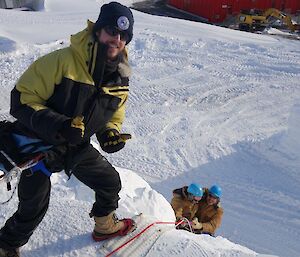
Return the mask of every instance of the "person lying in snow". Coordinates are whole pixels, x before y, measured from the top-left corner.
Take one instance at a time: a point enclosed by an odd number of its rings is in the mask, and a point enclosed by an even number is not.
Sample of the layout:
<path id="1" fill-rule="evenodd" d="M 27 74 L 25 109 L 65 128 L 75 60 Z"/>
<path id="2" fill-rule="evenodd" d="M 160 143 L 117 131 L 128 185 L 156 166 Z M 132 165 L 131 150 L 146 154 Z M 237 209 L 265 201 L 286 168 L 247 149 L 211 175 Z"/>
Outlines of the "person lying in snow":
<path id="1" fill-rule="evenodd" d="M 187 230 L 193 232 L 197 234 L 208 234 L 213 236 L 216 230 L 221 224 L 223 213 L 223 209 L 220 203 L 220 198 L 222 194 L 222 191 L 220 187 L 214 184 L 210 189 L 206 188 L 202 188 L 199 184 L 193 183 L 188 186 L 184 186 L 184 187 L 173 190 L 173 197 L 171 201 L 171 205 L 174 211 L 176 218 L 176 222 L 182 222 L 176 228 L 181 229 Z"/>
<path id="2" fill-rule="evenodd" d="M 119 199 L 119 192 L 122 186 L 118 172 L 90 143 L 90 137 L 95 134 L 103 151 L 110 153 L 116 152 L 122 149 L 130 135 L 120 133 L 125 114 L 125 105 L 128 97 L 130 68 L 128 62 L 126 46 L 132 39 L 134 18 L 129 8 L 117 2 L 102 5 L 98 19 L 95 24 L 89 21 L 87 27 L 79 33 L 71 36 L 71 43 L 69 47 L 52 52 L 34 62 L 20 78 L 11 94 L 11 113 L 17 120 L 14 124 L 23 137 L 34 137 L 53 146 L 43 161 L 45 166 L 51 173 L 63 170 L 71 170 L 75 177 L 95 191 L 95 202 L 90 213 L 95 221 L 93 236 L 94 240 L 99 241 L 115 236 L 122 236 L 127 234 L 136 226 L 132 219 L 118 219 L 115 214 Z M 19 248 L 27 243 L 32 234 L 44 217 L 48 208 L 51 187 L 50 178 L 42 172 L 33 172 L 29 170 L 24 170 L 21 175 L 18 189 L 19 201 L 18 209 L 12 217 L 7 220 L 4 226 L 0 231 L 0 257 L 19 257 Z"/>

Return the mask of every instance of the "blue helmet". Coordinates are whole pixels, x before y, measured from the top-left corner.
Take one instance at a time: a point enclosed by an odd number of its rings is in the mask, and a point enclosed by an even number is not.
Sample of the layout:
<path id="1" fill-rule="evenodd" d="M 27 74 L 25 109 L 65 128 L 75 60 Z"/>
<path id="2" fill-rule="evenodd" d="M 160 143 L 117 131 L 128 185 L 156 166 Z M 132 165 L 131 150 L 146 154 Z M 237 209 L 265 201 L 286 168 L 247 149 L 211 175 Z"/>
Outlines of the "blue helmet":
<path id="1" fill-rule="evenodd" d="M 218 198 L 220 198 L 222 194 L 222 192 L 221 188 L 217 185 L 213 185 L 209 190 L 209 193 Z"/>
<path id="2" fill-rule="evenodd" d="M 203 191 L 202 187 L 198 184 L 197 183 L 193 183 L 189 185 L 187 191 L 189 193 L 194 196 L 198 197 L 202 197 L 203 195 Z"/>

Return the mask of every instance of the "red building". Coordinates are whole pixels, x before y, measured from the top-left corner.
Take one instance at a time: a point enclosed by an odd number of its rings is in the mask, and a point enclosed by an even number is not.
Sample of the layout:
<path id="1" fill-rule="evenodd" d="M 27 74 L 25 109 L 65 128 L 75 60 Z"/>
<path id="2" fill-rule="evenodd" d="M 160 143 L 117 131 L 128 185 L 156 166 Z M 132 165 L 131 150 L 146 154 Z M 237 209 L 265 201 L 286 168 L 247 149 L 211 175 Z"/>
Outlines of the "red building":
<path id="1" fill-rule="evenodd" d="M 213 23 L 217 23 L 222 22 L 226 19 L 228 15 L 237 15 L 241 10 L 258 9 L 265 10 L 269 8 L 275 8 L 279 10 L 284 11 L 291 14 L 295 14 L 300 11 L 300 0 L 167 0 L 168 4 L 176 8 L 202 17 Z"/>

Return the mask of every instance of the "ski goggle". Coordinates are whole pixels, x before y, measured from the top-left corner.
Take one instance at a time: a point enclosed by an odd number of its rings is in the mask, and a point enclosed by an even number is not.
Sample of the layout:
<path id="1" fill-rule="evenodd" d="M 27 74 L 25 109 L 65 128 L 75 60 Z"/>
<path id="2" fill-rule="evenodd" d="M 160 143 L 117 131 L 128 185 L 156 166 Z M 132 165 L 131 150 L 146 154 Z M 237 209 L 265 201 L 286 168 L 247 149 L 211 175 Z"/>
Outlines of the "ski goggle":
<path id="1" fill-rule="evenodd" d="M 129 38 L 129 37 L 126 31 L 121 31 L 117 28 L 112 26 L 105 26 L 104 29 L 105 32 L 110 36 L 114 37 L 118 35 L 120 35 L 120 40 L 127 42 L 127 41 Z"/>

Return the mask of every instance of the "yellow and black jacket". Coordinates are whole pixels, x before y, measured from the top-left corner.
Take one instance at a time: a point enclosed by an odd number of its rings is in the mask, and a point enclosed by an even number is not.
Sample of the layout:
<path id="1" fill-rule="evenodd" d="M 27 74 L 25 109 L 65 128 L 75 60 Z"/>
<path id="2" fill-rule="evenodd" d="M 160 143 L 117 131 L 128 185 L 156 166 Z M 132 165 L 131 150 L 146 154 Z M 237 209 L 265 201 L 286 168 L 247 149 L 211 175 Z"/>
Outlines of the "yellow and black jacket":
<path id="1" fill-rule="evenodd" d="M 128 62 L 127 53 L 126 48 L 121 55 L 114 71 L 107 72 L 106 67 L 109 63 L 105 60 L 106 52 L 105 47 L 94 40 L 92 33 L 93 23 L 89 21 L 86 29 L 76 34 L 71 36 L 71 43 L 69 47 L 55 51 L 35 61 L 24 73 L 18 81 L 11 94 L 11 114 L 17 119 L 17 123 L 21 124 L 25 130 L 33 131 L 36 136 L 52 144 L 59 144 L 63 143 L 63 139 L 58 136 L 62 123 L 68 119 L 81 115 L 84 117 L 85 130 L 85 134 L 82 141 L 88 141 L 91 136 L 96 133 L 101 133 L 107 129 L 110 128 L 120 131 L 125 114 L 125 104 L 128 96 L 130 68 Z"/>

